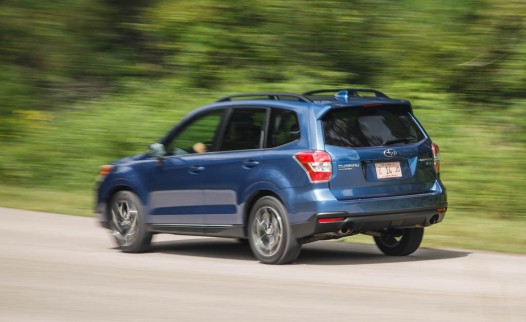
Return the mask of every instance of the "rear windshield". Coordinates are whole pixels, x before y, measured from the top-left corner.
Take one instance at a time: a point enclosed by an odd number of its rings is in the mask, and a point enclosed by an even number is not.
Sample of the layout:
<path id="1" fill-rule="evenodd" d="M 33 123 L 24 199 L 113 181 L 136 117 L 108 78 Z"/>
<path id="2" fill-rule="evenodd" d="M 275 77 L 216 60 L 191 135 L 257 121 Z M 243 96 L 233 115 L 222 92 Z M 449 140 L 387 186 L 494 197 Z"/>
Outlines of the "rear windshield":
<path id="1" fill-rule="evenodd" d="M 354 107 L 331 110 L 322 120 L 324 134 L 325 144 L 346 147 L 364 147 L 398 145 L 402 145 L 415 143 L 425 138 L 424 135 L 408 112 L 406 108 L 400 107 L 389 106 L 387 107 Z"/>

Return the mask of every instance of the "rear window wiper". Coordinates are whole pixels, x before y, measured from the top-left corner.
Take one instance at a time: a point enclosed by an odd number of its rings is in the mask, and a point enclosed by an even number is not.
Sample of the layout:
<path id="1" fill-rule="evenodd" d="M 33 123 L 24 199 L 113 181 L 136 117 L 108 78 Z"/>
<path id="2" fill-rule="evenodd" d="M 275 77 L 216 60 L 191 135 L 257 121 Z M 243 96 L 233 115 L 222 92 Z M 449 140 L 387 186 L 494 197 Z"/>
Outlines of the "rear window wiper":
<path id="1" fill-rule="evenodd" d="M 412 137 L 408 137 L 410 138 L 401 138 L 390 140 L 385 141 L 384 140 L 383 145 L 391 145 L 399 143 L 408 143 L 414 140 L 416 140 L 416 138 Z"/>

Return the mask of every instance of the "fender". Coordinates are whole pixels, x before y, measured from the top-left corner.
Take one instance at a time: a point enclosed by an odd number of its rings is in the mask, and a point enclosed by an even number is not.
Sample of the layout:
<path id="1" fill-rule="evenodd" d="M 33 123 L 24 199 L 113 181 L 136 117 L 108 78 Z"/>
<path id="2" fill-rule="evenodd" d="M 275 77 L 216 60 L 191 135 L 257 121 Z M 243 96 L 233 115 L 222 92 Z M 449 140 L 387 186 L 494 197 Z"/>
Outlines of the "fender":
<path id="1" fill-rule="evenodd" d="M 291 201 L 292 194 L 290 193 L 290 189 L 282 189 L 276 184 L 272 182 L 268 181 L 262 181 L 253 184 L 246 189 L 239 197 L 239 202 L 241 210 L 241 215 L 249 213 L 250 209 L 246 209 L 247 201 L 252 201 L 253 197 L 259 193 L 265 191 L 270 192 L 278 197 L 284 205 L 288 212 L 290 213 L 294 211 L 294 205 Z"/>
<path id="2" fill-rule="evenodd" d="M 147 189 L 149 185 L 147 181 L 148 176 L 141 176 L 131 167 L 124 165 L 118 165 L 116 171 L 110 174 L 110 177 L 104 182 L 104 186 L 101 186 L 102 195 L 108 196 L 107 204 L 110 202 L 109 198 L 116 192 L 120 190 L 128 190 L 136 194 L 141 201 L 144 210 L 146 215 L 146 220 L 147 222 L 150 215 L 149 198 Z"/>

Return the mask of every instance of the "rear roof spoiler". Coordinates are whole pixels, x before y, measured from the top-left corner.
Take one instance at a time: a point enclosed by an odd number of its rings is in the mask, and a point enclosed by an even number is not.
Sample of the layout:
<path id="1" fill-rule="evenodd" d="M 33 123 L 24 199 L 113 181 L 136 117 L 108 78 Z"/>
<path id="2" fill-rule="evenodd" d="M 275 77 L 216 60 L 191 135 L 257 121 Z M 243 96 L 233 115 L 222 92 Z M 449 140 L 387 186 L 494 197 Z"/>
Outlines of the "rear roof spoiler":
<path id="1" fill-rule="evenodd" d="M 345 95 L 355 97 L 369 97 L 367 96 L 360 95 L 360 93 L 365 93 L 374 94 L 378 98 L 384 98 L 389 99 L 389 96 L 379 91 L 372 89 L 367 89 L 345 88 L 338 89 L 326 89 L 309 91 L 302 94 L 305 96 L 309 96 L 321 94 L 325 93 L 334 93 L 336 99 Z"/>

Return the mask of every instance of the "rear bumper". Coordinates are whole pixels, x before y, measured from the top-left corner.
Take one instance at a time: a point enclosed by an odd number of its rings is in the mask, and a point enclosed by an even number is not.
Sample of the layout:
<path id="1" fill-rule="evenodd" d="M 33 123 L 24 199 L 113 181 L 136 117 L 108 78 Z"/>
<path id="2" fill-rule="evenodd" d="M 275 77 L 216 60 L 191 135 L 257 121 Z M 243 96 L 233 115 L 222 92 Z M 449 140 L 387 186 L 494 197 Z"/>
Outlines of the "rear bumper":
<path id="1" fill-rule="evenodd" d="M 323 213 L 313 214 L 307 222 L 292 225 L 292 229 L 296 238 L 301 238 L 326 234 L 335 234 L 331 237 L 339 237 L 372 231 L 380 231 L 392 228 L 401 228 L 426 227 L 440 222 L 444 219 L 445 211 L 438 211 L 434 209 L 394 213 L 370 214 L 363 214 L 355 215 L 344 212 Z M 323 222 L 324 219 L 331 219 L 337 221 Z"/>
<path id="2" fill-rule="evenodd" d="M 432 191 L 420 194 L 395 196 L 348 200 L 336 200 L 329 189 L 324 188 L 308 191 L 300 192 L 296 190 L 289 214 L 294 235 L 298 238 L 310 237 L 322 234 L 335 233 L 335 237 L 371 231 L 379 231 L 391 228 L 425 227 L 442 221 L 448 205 L 446 191 L 438 180 Z"/>

